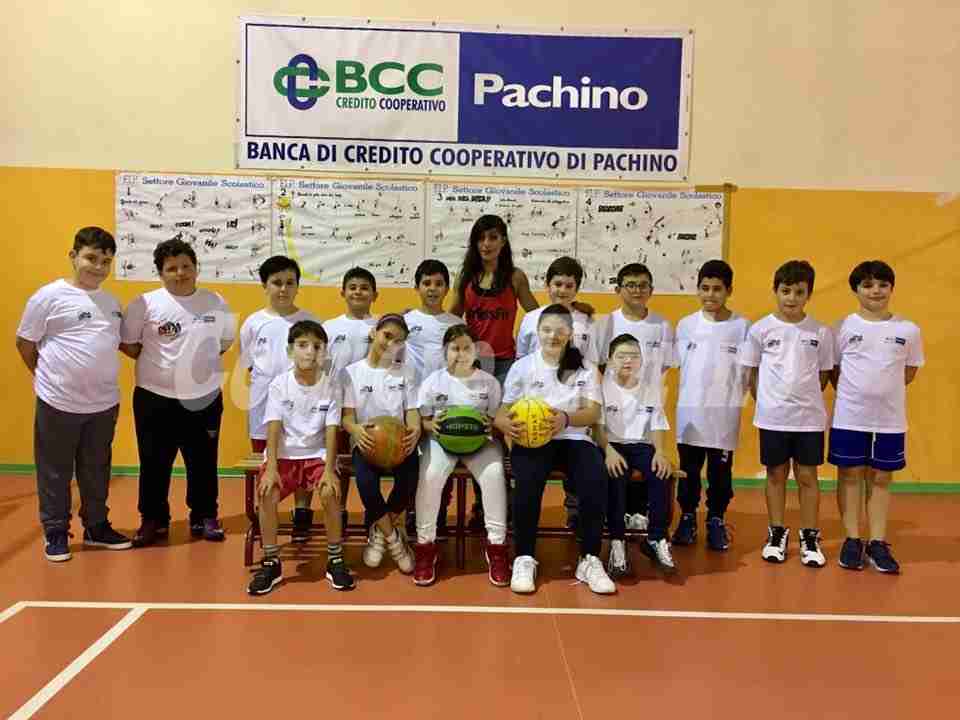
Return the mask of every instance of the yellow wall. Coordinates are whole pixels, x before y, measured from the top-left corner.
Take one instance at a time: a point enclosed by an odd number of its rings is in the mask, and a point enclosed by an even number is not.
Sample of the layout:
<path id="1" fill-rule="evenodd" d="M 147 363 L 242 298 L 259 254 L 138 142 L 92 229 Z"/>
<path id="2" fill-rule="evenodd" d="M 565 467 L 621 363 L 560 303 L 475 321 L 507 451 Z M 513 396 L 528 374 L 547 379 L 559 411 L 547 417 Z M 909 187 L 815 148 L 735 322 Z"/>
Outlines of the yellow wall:
<path id="1" fill-rule="evenodd" d="M 898 280 L 894 300 L 895 310 L 919 323 L 924 335 L 928 363 L 908 392 L 911 427 L 908 443 L 909 466 L 900 479 L 930 482 L 960 482 L 954 462 L 960 400 L 955 349 L 960 336 L 955 326 L 957 282 L 955 264 L 960 236 L 960 200 L 938 206 L 936 194 L 915 193 L 741 189 L 732 195 L 730 261 L 735 271 L 734 309 L 754 319 L 768 313 L 772 304 L 771 280 L 774 269 L 787 258 L 808 258 L 818 270 L 816 288 L 809 309 L 813 317 L 832 323 L 856 307 L 845 280 L 853 265 L 866 258 L 883 257 L 894 265 Z M 69 271 L 67 255 L 76 229 L 89 223 L 114 228 L 113 173 L 108 171 L 0 168 L 0 226 L 6 231 L 8 296 L 0 313 L 0 337 L 7 337 L 8 351 L 0 354 L 0 377 L 7 378 L 5 431 L 0 434 L 0 463 L 32 463 L 33 395 L 29 375 L 11 346 L 24 302 L 35 289 Z M 227 465 L 246 452 L 242 383 L 227 382 L 220 465 Z M 133 380 L 132 362 L 125 361 L 121 376 L 123 398 L 115 448 L 115 465 L 136 465 L 138 460 L 130 404 Z M 241 319 L 261 307 L 263 299 L 259 287 L 246 285 L 209 285 L 224 294 Z M 342 313 L 342 303 L 335 289 L 302 288 L 299 303 L 325 318 Z M 749 423 L 751 408 L 746 409 L 736 470 L 740 477 L 759 471 L 755 432 Z M 651 305 L 674 322 L 697 307 L 695 297 L 654 297 Z M 379 312 L 402 309 L 417 303 L 412 290 L 384 289 L 376 308 Z M 104 285 L 126 305 L 136 295 L 157 286 L 144 283 L 110 281 Z M 585 295 L 601 313 L 614 309 L 613 295 Z M 225 357 L 226 367 L 235 369 L 236 348 Z"/>

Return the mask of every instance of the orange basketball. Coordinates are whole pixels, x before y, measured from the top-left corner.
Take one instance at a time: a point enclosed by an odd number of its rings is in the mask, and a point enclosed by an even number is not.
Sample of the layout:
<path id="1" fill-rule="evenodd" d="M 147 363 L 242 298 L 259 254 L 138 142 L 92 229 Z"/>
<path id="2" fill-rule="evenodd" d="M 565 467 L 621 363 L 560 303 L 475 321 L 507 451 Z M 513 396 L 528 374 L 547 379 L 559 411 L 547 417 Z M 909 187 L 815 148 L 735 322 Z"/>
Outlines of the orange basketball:
<path id="1" fill-rule="evenodd" d="M 405 457 L 403 451 L 403 438 L 406 428 L 403 422 L 392 416 L 378 416 L 365 423 L 368 433 L 373 437 L 374 445 L 372 451 L 362 451 L 366 459 L 372 464 L 383 470 L 391 470 L 401 463 Z"/>

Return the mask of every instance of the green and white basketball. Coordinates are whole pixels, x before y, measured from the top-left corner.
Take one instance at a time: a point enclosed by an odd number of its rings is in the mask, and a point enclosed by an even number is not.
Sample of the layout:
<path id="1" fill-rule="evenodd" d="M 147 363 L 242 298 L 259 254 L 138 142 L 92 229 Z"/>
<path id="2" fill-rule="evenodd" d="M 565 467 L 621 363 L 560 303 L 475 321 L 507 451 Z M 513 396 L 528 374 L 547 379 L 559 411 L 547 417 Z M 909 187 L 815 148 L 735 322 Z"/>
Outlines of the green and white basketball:
<path id="1" fill-rule="evenodd" d="M 450 406 L 437 427 L 437 440 L 444 449 L 451 453 L 459 455 L 466 455 L 477 451 L 487 442 L 488 438 L 483 413 L 471 406 Z"/>

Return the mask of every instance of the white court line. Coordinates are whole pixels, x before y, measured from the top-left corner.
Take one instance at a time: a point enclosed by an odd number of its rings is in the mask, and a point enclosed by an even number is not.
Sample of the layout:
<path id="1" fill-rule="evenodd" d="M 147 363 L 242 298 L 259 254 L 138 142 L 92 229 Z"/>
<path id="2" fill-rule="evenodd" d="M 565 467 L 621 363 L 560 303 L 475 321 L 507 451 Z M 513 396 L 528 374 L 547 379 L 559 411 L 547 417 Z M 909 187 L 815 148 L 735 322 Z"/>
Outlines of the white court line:
<path id="1" fill-rule="evenodd" d="M 69 682 L 146 612 L 146 608 L 136 608 L 131 610 L 117 623 L 55 677 L 29 700 L 10 716 L 8 720 L 25 720 L 31 717 L 40 709 Z M 25 603 L 29 606 L 34 607 L 29 603 Z"/>
<path id="2" fill-rule="evenodd" d="M 286 604 L 236 603 L 133 603 L 111 602 L 24 601 L 25 607 L 50 608 L 157 610 L 317 612 L 371 612 L 550 615 L 633 617 L 669 619 L 762 620 L 791 621 L 932 624 L 960 624 L 960 616 L 859 615 L 849 614 L 813 614 L 726 612 L 583 608 L 433 605 Z"/>
<path id="3" fill-rule="evenodd" d="M 0 614 L 0 624 L 13 617 L 27 606 L 25 602 L 18 602 L 8 608 Z"/>

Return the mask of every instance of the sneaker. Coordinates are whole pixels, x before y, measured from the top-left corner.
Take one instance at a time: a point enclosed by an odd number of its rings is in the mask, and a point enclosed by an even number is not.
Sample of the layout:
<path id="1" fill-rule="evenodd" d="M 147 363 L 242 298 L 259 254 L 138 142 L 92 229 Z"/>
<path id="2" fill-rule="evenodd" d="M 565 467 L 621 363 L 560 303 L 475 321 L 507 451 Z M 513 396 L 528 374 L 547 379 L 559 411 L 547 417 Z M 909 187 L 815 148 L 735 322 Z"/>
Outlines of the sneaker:
<path id="1" fill-rule="evenodd" d="M 673 544 L 677 545 L 686 546 L 692 545 L 696 542 L 697 536 L 696 515 L 693 513 L 685 513 L 681 515 L 680 520 L 671 540 Z"/>
<path id="2" fill-rule="evenodd" d="M 513 563 L 512 576 L 510 584 L 511 590 L 516 593 L 522 593 L 526 594 L 535 592 L 536 586 L 535 582 L 538 562 L 531 556 L 525 555 L 515 558 Z"/>
<path id="3" fill-rule="evenodd" d="M 247 589 L 248 593 L 252 595 L 261 595 L 269 593 L 274 587 L 282 582 L 282 567 L 279 558 L 264 558 L 261 562 L 261 567 L 256 572 L 250 582 Z"/>
<path id="4" fill-rule="evenodd" d="M 864 569 L 864 542 L 860 538 L 847 538 L 844 541 L 839 558 L 839 565 L 844 568 L 858 571 Z"/>
<path id="5" fill-rule="evenodd" d="M 610 541 L 610 548 L 607 566 L 607 571 L 610 576 L 614 578 L 622 577 L 630 574 L 631 568 L 630 569 L 629 557 L 624 540 L 616 539 Z"/>
<path id="6" fill-rule="evenodd" d="M 191 537 L 198 539 L 203 537 L 204 525 L 203 520 L 191 520 L 189 523 L 189 528 Z"/>
<path id="7" fill-rule="evenodd" d="M 820 541 L 820 530 L 812 528 L 804 528 L 799 531 L 801 554 L 801 563 L 807 567 L 820 568 L 825 566 L 826 560 L 821 548 Z"/>
<path id="8" fill-rule="evenodd" d="M 313 523 L 314 511 L 309 508 L 295 508 L 293 512 L 293 527 L 291 535 L 291 541 L 295 543 L 306 543 L 309 539 L 310 533 Z"/>
<path id="9" fill-rule="evenodd" d="M 121 550 L 130 549 L 133 545 L 130 539 L 114 530 L 107 520 L 97 525 L 85 529 L 83 535 L 83 543 L 85 546 L 100 547 L 104 547 L 111 550 Z"/>
<path id="10" fill-rule="evenodd" d="M 865 553 L 868 561 L 875 569 L 882 573 L 899 574 L 900 570 L 900 566 L 891 554 L 889 543 L 881 540 L 871 540 L 867 545 Z"/>
<path id="11" fill-rule="evenodd" d="M 45 533 L 45 556 L 47 560 L 54 562 L 62 562 L 70 560 L 72 556 L 69 550 L 69 541 L 70 533 L 65 529 L 60 530 L 53 530 Z"/>
<path id="12" fill-rule="evenodd" d="M 343 591 L 348 591 L 355 588 L 355 580 L 342 557 L 335 560 L 328 561 L 326 568 L 325 576 L 333 589 Z"/>
<path id="13" fill-rule="evenodd" d="M 388 551 L 402 573 L 407 574 L 411 574 L 414 570 L 414 558 L 409 546 L 404 535 L 396 528 L 392 538 L 386 541 Z"/>
<path id="14" fill-rule="evenodd" d="M 647 532 L 649 524 L 647 515 L 639 513 L 630 514 L 628 513 L 624 515 L 625 529 L 643 532 Z"/>
<path id="15" fill-rule="evenodd" d="M 435 543 L 418 543 L 413 546 L 415 561 L 413 581 L 416 585 L 427 586 L 435 582 L 436 578 L 436 566 L 438 559 L 438 550 Z"/>
<path id="16" fill-rule="evenodd" d="M 169 528 L 167 524 L 162 524 L 153 520 L 143 520 L 140 526 L 136 532 L 132 542 L 134 548 L 146 547 L 155 544 L 158 540 L 166 538 L 169 532 Z"/>
<path id="17" fill-rule="evenodd" d="M 368 537 L 368 542 L 363 551 L 362 558 L 365 565 L 371 568 L 379 567 L 382 561 L 385 550 L 385 539 L 382 532 L 377 525 L 373 525 L 370 529 Z"/>
<path id="18" fill-rule="evenodd" d="M 488 566 L 488 575 L 489 581 L 495 586 L 504 587 L 511 583 L 508 546 L 505 544 L 499 544 L 487 543 L 485 549 L 485 553 Z"/>
<path id="19" fill-rule="evenodd" d="M 611 594 L 616 592 L 616 586 L 604 570 L 603 565 L 599 558 L 593 555 L 585 555 L 580 560 L 576 569 L 575 576 L 578 581 L 588 584 L 589 588 L 594 592 L 600 594 Z"/>
<path id="20" fill-rule="evenodd" d="M 216 518 L 208 518 L 203 521 L 202 538 L 208 541 L 217 542 L 221 542 L 225 540 L 225 533 L 220 521 Z"/>
<path id="21" fill-rule="evenodd" d="M 768 529 L 768 540 L 762 550 L 762 558 L 769 562 L 778 563 L 782 563 L 786 560 L 789 531 L 789 529 L 782 526 L 770 526 Z"/>
<path id="22" fill-rule="evenodd" d="M 642 541 L 640 544 L 641 549 L 648 557 L 657 569 L 667 575 L 674 574 L 677 570 L 676 565 L 672 556 L 669 542 L 664 538 L 654 541 Z"/>
<path id="23" fill-rule="evenodd" d="M 707 536 L 707 548 L 714 551 L 726 551 L 729 547 L 729 538 L 726 526 L 722 518 L 714 516 L 709 518 L 707 522 L 706 532 Z"/>

